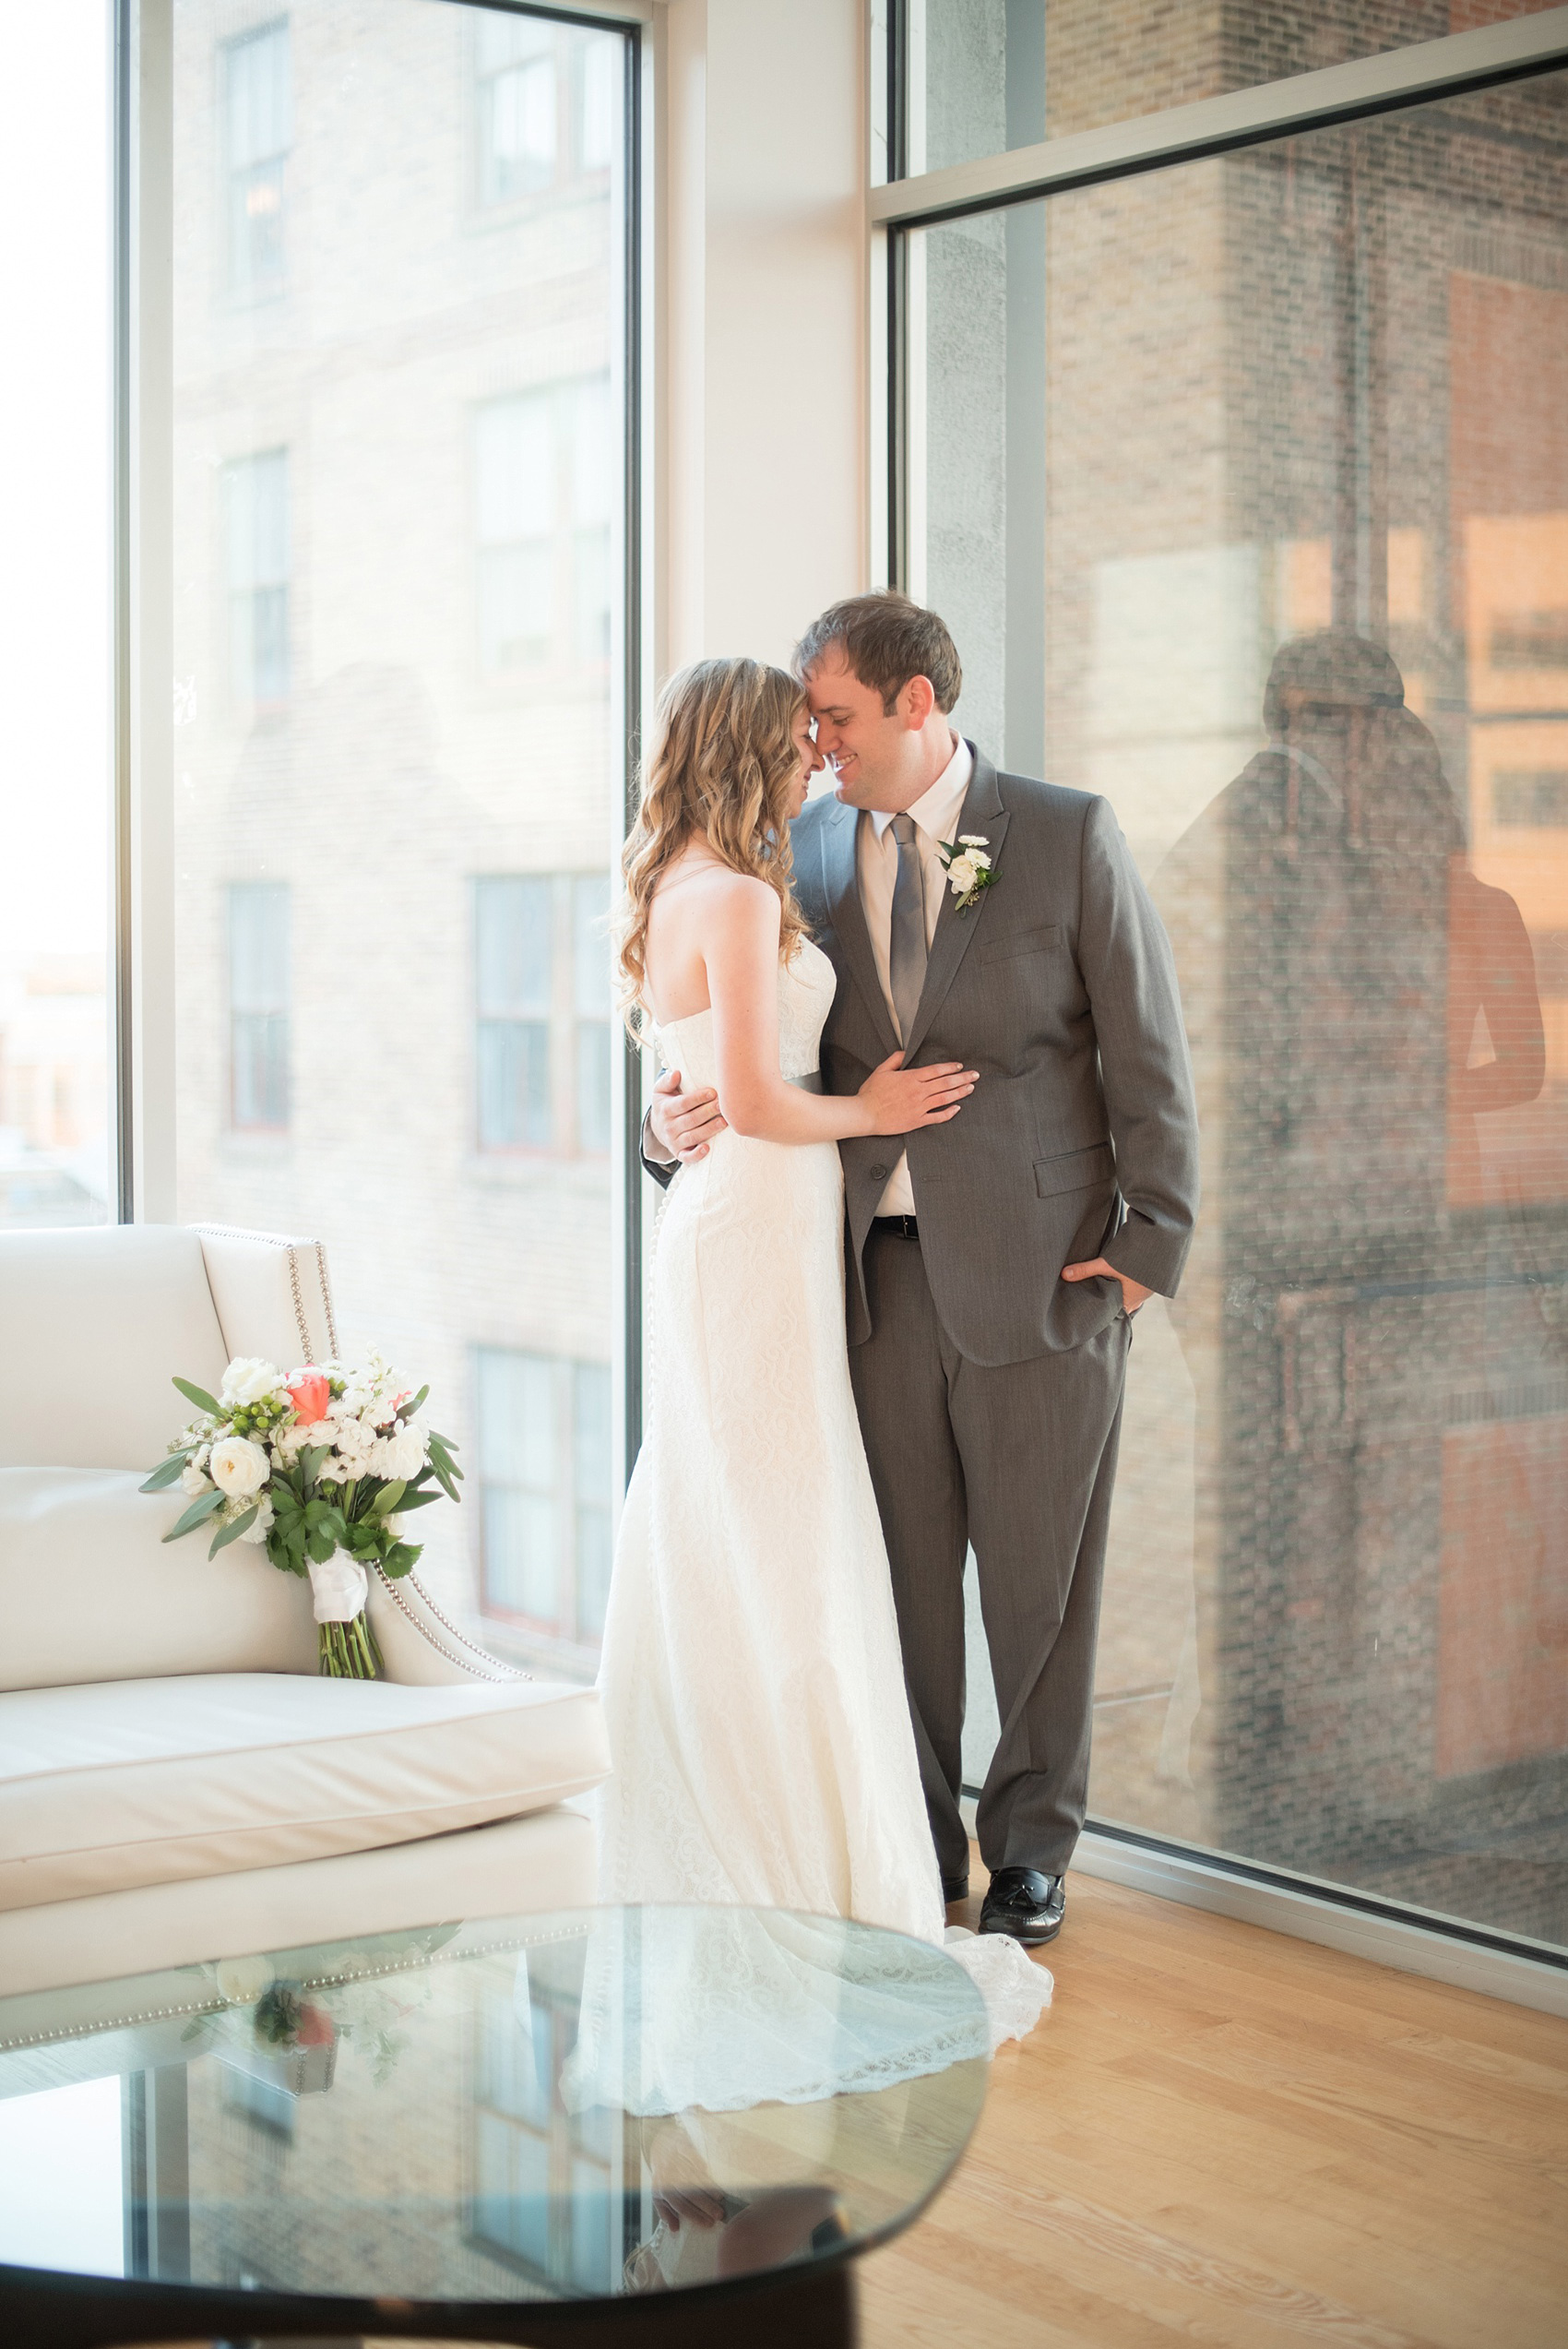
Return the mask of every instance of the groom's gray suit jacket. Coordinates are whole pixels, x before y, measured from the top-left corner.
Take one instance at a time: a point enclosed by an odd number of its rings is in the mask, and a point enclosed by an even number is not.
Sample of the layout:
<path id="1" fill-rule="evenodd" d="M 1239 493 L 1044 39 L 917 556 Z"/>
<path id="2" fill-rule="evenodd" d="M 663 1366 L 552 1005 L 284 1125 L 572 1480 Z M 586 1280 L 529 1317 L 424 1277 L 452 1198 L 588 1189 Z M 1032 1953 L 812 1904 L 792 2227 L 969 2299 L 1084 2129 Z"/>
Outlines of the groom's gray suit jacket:
<path id="1" fill-rule="evenodd" d="M 1115 1319 L 1123 1302 L 1114 1281 L 1062 1282 L 1063 1265 L 1102 1255 L 1120 1270 L 1159 1293 L 1175 1294 L 1198 1203 L 1198 1134 L 1192 1076 L 1170 948 L 1106 800 L 1000 772 L 978 751 L 958 830 L 986 837 L 996 879 L 966 914 L 945 892 L 907 1055 L 912 1066 L 952 1060 L 979 1070 L 980 1082 L 953 1121 L 912 1133 L 906 1141 L 927 1276 L 939 1318 L 964 1356 L 982 1365 L 1001 1365 L 1076 1347 Z M 797 893 L 816 941 L 834 961 L 839 986 L 822 1037 L 823 1082 L 829 1093 L 849 1094 L 899 1045 L 878 979 L 857 881 L 858 812 L 829 796 L 808 803 L 791 830 Z M 871 1334 L 862 1259 L 867 1234 L 899 1148 L 897 1138 L 844 1140 L 849 1341 L 861 1344 Z"/>

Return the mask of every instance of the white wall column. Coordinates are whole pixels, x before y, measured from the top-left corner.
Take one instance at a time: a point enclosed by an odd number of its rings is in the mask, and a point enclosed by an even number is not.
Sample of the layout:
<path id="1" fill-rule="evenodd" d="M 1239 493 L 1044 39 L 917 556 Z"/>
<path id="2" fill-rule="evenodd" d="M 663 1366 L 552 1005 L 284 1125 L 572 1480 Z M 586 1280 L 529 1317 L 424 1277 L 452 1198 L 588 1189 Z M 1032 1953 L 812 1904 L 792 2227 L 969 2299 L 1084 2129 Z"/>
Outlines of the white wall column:
<path id="1" fill-rule="evenodd" d="M 782 662 L 801 628 L 828 601 L 863 587 L 868 578 L 865 12 L 858 0 L 671 0 L 665 15 L 662 346 L 657 360 L 662 468 L 656 658 L 659 677 L 695 657 L 742 651 Z"/>

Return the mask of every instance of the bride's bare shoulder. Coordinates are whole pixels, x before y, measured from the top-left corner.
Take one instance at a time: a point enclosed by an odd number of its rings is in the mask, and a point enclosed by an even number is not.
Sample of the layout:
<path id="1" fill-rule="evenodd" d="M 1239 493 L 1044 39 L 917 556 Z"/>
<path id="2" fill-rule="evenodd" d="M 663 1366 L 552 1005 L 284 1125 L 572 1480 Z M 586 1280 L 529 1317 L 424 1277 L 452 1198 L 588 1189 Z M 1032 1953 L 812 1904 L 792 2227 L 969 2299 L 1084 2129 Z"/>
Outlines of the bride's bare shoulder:
<path id="1" fill-rule="evenodd" d="M 738 872 L 716 858 L 691 854 L 676 860 L 660 878 L 654 899 L 655 907 L 661 897 L 671 912 L 678 895 L 692 913 L 699 913 L 704 924 L 747 928 L 760 924 L 779 930 L 781 909 L 778 892 L 757 876 Z"/>

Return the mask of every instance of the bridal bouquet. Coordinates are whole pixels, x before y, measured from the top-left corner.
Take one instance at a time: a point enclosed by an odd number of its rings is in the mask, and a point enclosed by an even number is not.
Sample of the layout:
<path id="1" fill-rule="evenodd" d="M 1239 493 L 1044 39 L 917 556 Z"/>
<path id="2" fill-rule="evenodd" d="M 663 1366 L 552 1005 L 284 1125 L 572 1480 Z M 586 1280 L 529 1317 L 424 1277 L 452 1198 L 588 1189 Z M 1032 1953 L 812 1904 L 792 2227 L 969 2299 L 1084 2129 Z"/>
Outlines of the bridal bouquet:
<path id="1" fill-rule="evenodd" d="M 371 1566 L 396 1579 L 412 1570 L 422 1548 L 401 1539 L 406 1516 L 445 1495 L 458 1500 L 454 1447 L 419 1417 L 429 1388 L 411 1393 L 374 1349 L 362 1365 L 333 1362 L 286 1373 L 258 1357 L 231 1361 L 217 1398 L 182 1377 L 172 1383 L 198 1412 L 171 1442 L 168 1455 L 139 1488 L 152 1494 L 178 1483 L 191 1502 L 163 1539 L 170 1542 L 209 1523 L 214 1529 L 209 1556 L 237 1540 L 264 1547 L 276 1568 L 311 1580 L 323 1675 L 374 1678 L 382 1663 L 365 1615 Z"/>

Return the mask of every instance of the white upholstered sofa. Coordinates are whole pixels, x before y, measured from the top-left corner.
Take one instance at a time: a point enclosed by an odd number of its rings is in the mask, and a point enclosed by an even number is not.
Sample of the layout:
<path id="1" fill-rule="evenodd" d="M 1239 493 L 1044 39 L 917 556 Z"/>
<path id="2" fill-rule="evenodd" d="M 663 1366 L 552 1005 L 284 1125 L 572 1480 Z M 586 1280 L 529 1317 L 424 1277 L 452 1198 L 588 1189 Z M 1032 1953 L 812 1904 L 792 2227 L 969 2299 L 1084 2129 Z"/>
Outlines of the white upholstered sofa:
<path id="1" fill-rule="evenodd" d="M 188 1411 L 170 1381 L 175 1372 L 214 1391 L 232 1355 L 263 1355 L 288 1368 L 337 1352 L 324 1251 L 254 1233 L 145 1225 L 0 1234 L 0 1996 L 168 1965 L 490 1914 L 582 1904 L 594 1897 L 591 1826 L 563 1802 L 601 1781 L 609 1762 L 594 1692 L 530 1679 L 486 1654 L 433 1604 L 415 1577 L 374 1584 L 370 1612 L 388 1676 L 373 1684 L 319 1678 L 309 1588 L 242 1542 L 210 1558 L 200 1533 L 163 1545 L 185 1496 L 137 1490 Z"/>

